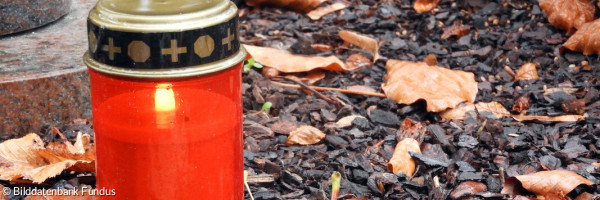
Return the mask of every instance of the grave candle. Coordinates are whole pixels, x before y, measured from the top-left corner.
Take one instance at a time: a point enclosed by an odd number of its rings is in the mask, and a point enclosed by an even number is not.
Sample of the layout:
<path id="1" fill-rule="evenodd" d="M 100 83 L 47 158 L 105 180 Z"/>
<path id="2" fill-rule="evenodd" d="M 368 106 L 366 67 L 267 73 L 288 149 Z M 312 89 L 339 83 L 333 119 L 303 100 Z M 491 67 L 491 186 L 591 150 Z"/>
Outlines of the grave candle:
<path id="1" fill-rule="evenodd" d="M 235 5 L 228 1 L 209 0 L 203 1 L 151 1 L 145 0 L 133 1 L 101 0 L 90 13 L 88 27 L 89 50 L 84 56 L 84 61 L 89 68 L 92 98 L 92 109 L 97 158 L 97 185 L 99 189 L 115 190 L 115 196 L 101 196 L 102 199 L 243 199 L 243 177 L 241 109 L 241 67 L 245 54 L 237 39 L 237 15 Z"/>

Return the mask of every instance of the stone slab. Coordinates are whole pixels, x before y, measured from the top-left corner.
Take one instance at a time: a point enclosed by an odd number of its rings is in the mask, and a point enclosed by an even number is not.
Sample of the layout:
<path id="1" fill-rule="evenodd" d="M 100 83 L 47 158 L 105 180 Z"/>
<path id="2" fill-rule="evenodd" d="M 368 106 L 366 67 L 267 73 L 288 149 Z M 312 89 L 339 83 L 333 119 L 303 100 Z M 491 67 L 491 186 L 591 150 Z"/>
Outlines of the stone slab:
<path id="1" fill-rule="evenodd" d="M 88 12 L 96 2 L 95 0 L 74 0 L 69 13 L 56 22 L 32 31 L 23 32 L 0 37 L 0 137 L 23 135 L 30 132 L 37 132 L 45 125 L 56 126 L 66 123 L 78 118 L 91 119 L 89 80 L 86 68 L 81 58 L 87 47 L 86 19 Z"/>
<path id="2" fill-rule="evenodd" d="M 39 27 L 52 22 L 67 14 L 70 10 L 71 4 L 71 0 L 0 0 L 0 35 L 4 35 L 27 30 Z"/>

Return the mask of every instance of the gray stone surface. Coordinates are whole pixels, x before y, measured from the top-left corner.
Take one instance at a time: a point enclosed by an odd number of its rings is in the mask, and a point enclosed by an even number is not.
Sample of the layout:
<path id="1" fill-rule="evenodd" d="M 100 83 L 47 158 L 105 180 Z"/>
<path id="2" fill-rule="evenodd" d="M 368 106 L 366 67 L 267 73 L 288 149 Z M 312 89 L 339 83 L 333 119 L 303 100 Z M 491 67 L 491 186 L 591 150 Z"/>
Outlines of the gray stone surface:
<path id="1" fill-rule="evenodd" d="M 58 21 L 38 29 L 0 37 L 0 136 L 4 137 L 9 136 L 21 135 L 31 132 L 37 132 L 45 125 L 55 126 L 66 123 L 78 118 L 91 119 L 89 81 L 86 67 L 82 61 L 82 56 L 87 48 L 86 20 L 88 12 L 96 2 L 95 0 L 74 0 L 69 13 Z"/>

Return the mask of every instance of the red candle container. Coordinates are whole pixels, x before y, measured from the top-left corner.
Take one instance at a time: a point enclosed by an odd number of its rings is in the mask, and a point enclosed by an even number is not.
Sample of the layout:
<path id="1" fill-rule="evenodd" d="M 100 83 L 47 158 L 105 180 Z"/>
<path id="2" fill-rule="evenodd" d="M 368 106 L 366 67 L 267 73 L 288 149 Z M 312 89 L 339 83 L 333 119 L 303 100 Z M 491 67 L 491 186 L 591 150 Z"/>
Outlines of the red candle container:
<path id="1" fill-rule="evenodd" d="M 91 12 L 88 21 L 89 50 L 84 56 L 84 61 L 89 68 L 92 99 L 93 127 L 95 131 L 97 180 L 98 189 L 115 190 L 115 196 L 100 196 L 101 199 L 243 199 L 242 111 L 241 92 L 241 67 L 245 54 L 237 38 L 237 8 L 229 1 L 210 0 L 200 1 L 135 1 L 101 0 Z"/>

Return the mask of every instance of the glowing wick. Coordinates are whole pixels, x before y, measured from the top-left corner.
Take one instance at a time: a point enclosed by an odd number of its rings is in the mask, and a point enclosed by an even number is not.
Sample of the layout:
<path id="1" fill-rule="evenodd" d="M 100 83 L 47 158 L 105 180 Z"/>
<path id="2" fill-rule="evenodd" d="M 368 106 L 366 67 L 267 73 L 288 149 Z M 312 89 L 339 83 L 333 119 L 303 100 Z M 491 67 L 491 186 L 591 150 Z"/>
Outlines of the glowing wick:
<path id="1" fill-rule="evenodd" d="M 171 84 L 158 84 L 155 94 L 155 102 L 156 118 L 157 128 L 168 128 L 175 116 L 175 97 L 174 92 Z"/>

